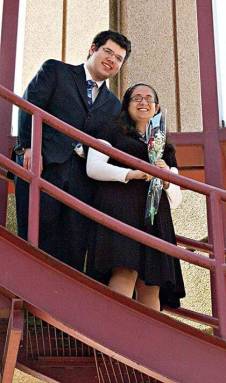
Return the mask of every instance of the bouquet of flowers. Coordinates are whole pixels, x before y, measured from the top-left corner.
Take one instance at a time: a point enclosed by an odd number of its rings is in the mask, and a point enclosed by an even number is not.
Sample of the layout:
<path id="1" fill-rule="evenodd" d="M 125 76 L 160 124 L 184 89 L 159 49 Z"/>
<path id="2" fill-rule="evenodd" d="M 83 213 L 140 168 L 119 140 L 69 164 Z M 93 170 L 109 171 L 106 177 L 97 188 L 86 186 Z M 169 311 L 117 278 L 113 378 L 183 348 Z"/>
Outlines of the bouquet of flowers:
<path id="1" fill-rule="evenodd" d="M 146 139 L 148 151 L 148 155 L 150 163 L 154 165 L 158 159 L 161 159 L 164 151 L 166 139 L 166 110 L 164 113 L 161 111 L 149 120 L 146 129 Z M 162 191 L 163 182 L 160 178 L 153 177 L 150 181 L 146 204 L 145 218 L 148 223 L 150 221 L 153 226 L 154 218 L 157 213 Z"/>

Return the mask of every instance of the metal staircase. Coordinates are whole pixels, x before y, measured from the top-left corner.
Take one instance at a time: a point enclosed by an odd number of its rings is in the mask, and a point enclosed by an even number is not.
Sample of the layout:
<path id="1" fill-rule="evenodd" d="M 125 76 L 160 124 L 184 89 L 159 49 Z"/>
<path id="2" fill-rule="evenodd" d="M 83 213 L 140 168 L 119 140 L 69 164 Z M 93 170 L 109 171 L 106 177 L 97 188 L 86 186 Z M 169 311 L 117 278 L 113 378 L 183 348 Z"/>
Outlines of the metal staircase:
<path id="1" fill-rule="evenodd" d="M 4 297 L 10 298 L 11 302 L 10 316 L 2 359 L 2 383 L 11 382 L 15 365 L 47 381 L 69 382 L 120 382 L 128 383 L 157 380 L 157 382 L 224 382 L 226 374 L 226 313 L 225 309 L 226 295 L 226 273 L 223 218 L 222 212 L 226 197 L 226 191 L 216 187 L 205 184 L 162 170 L 103 144 L 95 139 L 61 121 L 22 99 L 0 85 L 0 95 L 5 99 L 25 109 L 33 115 L 32 168 L 29 172 L 0 153 L 0 168 L 15 173 L 30 184 L 29 215 L 28 243 L 10 233 L 1 225 L 0 230 L 0 288 Z M 177 310 L 178 314 L 206 323 L 216 328 L 219 337 L 210 336 L 160 313 L 148 309 L 134 301 L 121 296 L 38 250 L 39 204 L 39 197 L 41 189 L 82 214 L 146 245 L 156 248 L 178 258 L 209 269 L 212 275 L 212 298 L 215 309 L 213 318 L 184 310 Z M 202 244 L 179 237 L 181 244 L 189 244 L 209 253 L 209 257 L 172 245 L 123 223 L 98 211 L 64 192 L 41 178 L 39 171 L 42 120 L 49 123 L 52 127 L 111 156 L 128 165 L 139 169 L 207 196 L 210 210 L 209 221 L 209 229 L 212 236 L 212 244 Z M 66 355 L 73 351 L 69 344 L 73 343 L 78 355 Z M 30 329 L 30 314 L 39 319 L 33 319 L 33 325 Z M 25 322 L 26 332 L 24 328 L 24 310 L 29 313 Z M 44 321 L 46 325 L 40 325 Z"/>
<path id="2" fill-rule="evenodd" d="M 148 309 L 136 302 L 114 293 L 104 286 L 63 264 L 0 227 L 0 259 L 1 269 L 0 278 L 1 294 L 11 302 L 9 321 L 1 320 L 2 339 L 7 334 L 4 355 L 2 359 L 2 382 L 10 382 L 9 377 L 13 373 L 15 365 L 23 370 L 48 381 L 67 382 L 153 382 L 155 378 L 159 382 L 224 382 L 226 374 L 226 341 L 218 337 L 207 335 L 202 332 L 168 317 L 168 316 Z"/>
<path id="3" fill-rule="evenodd" d="M 8 90 L 13 88 L 14 68 L 18 14 L 18 2 L 4 1 L 3 28 L 0 56 L 1 69 L 0 78 L 0 98 L 1 131 L 0 154 L 0 171 L 4 174 L 8 169 L 30 183 L 30 206 L 36 206 L 29 214 L 29 243 L 24 241 L 4 229 L 4 222 L 8 185 L 4 180 L 0 180 L 0 274 L 0 383 L 11 383 L 15 366 L 47 382 L 78 383 L 158 383 L 162 382 L 193 383 L 224 383 L 226 375 L 226 283 L 225 243 L 226 193 L 223 189 L 226 185 L 226 129 L 218 129 L 215 62 L 213 40 L 211 0 L 197 0 L 201 86 L 202 90 L 203 132 L 183 133 L 173 133 L 172 138 L 176 146 L 181 174 L 191 179 L 164 172 L 111 148 L 107 148 L 102 144 L 28 103 Z M 211 278 L 213 317 L 183 309 L 176 310 L 177 315 L 204 323 L 213 328 L 214 335 L 209 335 L 168 316 L 169 309 L 163 314 L 148 309 L 134 301 L 114 293 L 104 286 L 63 264 L 38 249 L 38 236 L 39 214 L 38 203 L 40 188 L 85 215 L 148 246 L 159 248 L 171 255 L 210 270 Z M 208 202 L 208 225 L 209 243 L 205 244 L 178 236 L 178 244 L 200 250 L 207 255 L 196 254 L 183 248 L 173 246 L 119 222 L 89 207 L 40 178 L 39 169 L 39 155 L 41 148 L 41 121 L 47 122 L 56 129 L 109 155 L 127 164 L 180 185 L 185 188 L 204 194 Z M 8 159 L 10 141 L 8 137 L 13 103 L 34 115 L 33 138 L 33 156 L 31 173 L 27 171 Z M 11 26 L 11 45 L 7 39 L 7 25 Z"/>

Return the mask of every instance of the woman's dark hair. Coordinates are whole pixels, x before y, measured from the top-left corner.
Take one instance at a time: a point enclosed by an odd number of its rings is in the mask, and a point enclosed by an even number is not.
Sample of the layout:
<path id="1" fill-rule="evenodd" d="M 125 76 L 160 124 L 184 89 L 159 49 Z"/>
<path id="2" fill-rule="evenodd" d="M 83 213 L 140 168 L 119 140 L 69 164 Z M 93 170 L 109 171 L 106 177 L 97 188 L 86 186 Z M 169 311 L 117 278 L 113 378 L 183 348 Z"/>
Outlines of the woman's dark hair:
<path id="1" fill-rule="evenodd" d="M 134 121 L 131 118 L 128 111 L 129 105 L 131 101 L 131 97 L 134 90 L 139 86 L 145 86 L 149 88 L 150 88 L 154 95 L 156 104 L 159 104 L 159 100 L 158 95 L 155 89 L 150 85 L 143 83 L 137 83 L 128 88 L 123 97 L 121 111 L 119 116 L 118 123 L 126 134 L 136 135 L 136 129 Z"/>
<path id="2" fill-rule="evenodd" d="M 131 42 L 122 34 L 118 32 L 111 30 L 106 30 L 108 31 L 103 31 L 97 34 L 94 38 L 92 42 L 92 44 L 95 44 L 97 50 L 106 43 L 109 39 L 111 40 L 117 44 L 122 48 L 126 50 L 126 55 L 124 61 L 125 62 L 128 58 L 131 52 Z M 87 58 L 91 57 L 90 56 L 90 54 L 89 54 Z"/>

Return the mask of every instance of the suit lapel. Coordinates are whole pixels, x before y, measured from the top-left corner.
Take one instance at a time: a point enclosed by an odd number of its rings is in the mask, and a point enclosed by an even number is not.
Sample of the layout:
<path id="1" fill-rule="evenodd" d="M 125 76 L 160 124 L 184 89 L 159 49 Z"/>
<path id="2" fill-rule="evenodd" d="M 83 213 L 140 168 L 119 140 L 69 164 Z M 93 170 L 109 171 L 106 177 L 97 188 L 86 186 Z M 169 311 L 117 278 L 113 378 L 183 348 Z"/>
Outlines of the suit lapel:
<path id="1" fill-rule="evenodd" d="M 78 66 L 74 66 L 73 69 L 74 79 L 79 93 L 87 109 L 89 109 L 88 106 L 87 92 L 86 83 L 86 78 L 83 64 L 82 64 Z M 104 82 L 99 91 L 98 95 L 95 100 L 91 108 L 91 110 L 97 109 L 101 107 L 105 102 L 107 102 L 110 96 L 110 92 L 107 87 L 105 82 Z"/>
<path id="2" fill-rule="evenodd" d="M 87 89 L 86 86 L 86 78 L 84 68 L 82 63 L 81 65 L 77 66 L 76 65 L 73 69 L 74 79 L 79 93 L 87 109 L 88 109 Z"/>
<path id="3" fill-rule="evenodd" d="M 92 106 L 91 110 L 93 110 L 99 108 L 106 102 L 107 102 L 110 96 L 110 92 L 107 87 L 105 82 L 104 82 L 99 91 L 98 95 L 95 100 Z"/>

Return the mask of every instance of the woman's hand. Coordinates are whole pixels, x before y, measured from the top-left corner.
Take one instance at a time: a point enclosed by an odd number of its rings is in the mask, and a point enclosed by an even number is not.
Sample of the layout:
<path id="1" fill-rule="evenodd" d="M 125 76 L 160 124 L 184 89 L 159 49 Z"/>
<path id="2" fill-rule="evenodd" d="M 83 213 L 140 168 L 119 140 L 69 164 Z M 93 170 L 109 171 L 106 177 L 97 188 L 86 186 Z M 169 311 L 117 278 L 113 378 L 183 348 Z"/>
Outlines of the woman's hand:
<path id="1" fill-rule="evenodd" d="M 155 165 L 160 168 L 168 170 L 170 169 L 169 167 L 163 159 L 160 159 L 156 161 Z M 170 184 L 169 181 L 167 181 L 163 180 L 163 187 L 164 189 L 168 189 Z"/>
<path id="2" fill-rule="evenodd" d="M 160 168 L 162 168 L 168 170 L 169 170 L 169 167 L 163 159 L 160 159 L 156 161 L 155 165 Z"/>
<path id="3" fill-rule="evenodd" d="M 140 179 L 147 180 L 147 176 L 149 176 L 149 175 L 142 171 L 138 170 L 131 170 L 127 173 L 126 180 L 127 181 L 134 179 Z"/>

